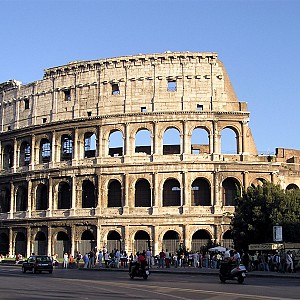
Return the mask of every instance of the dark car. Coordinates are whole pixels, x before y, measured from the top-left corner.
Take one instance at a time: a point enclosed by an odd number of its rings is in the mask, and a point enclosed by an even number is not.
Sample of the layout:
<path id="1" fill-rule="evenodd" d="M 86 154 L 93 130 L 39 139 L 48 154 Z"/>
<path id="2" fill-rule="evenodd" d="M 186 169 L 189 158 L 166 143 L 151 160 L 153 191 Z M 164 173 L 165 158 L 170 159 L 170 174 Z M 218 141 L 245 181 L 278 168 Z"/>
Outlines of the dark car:
<path id="1" fill-rule="evenodd" d="M 50 273 L 50 275 L 53 271 L 53 265 L 51 257 L 44 255 L 33 255 L 35 256 L 30 256 L 27 260 L 23 262 L 22 267 L 22 272 L 24 273 L 27 271 L 33 271 L 33 273 L 41 273 L 42 271 L 46 271 Z"/>

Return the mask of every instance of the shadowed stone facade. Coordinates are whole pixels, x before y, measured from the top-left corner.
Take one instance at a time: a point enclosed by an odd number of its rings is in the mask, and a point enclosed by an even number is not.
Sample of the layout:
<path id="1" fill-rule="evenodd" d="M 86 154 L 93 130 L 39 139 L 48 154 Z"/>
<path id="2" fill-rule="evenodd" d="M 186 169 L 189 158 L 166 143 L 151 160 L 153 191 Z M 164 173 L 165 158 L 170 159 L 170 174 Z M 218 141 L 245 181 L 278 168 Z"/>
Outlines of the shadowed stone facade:
<path id="1" fill-rule="evenodd" d="M 0 144 L 1 149 L 0 198 L 0 253 L 6 253 L 28 255 L 32 252 L 42 254 L 86 252 L 93 247 L 121 248 L 131 252 L 151 247 L 156 255 L 163 247 L 175 252 L 181 242 L 189 249 L 197 250 L 209 240 L 231 247 L 230 218 L 234 210 L 234 199 L 238 189 L 267 180 L 279 184 L 285 189 L 300 187 L 299 166 L 300 151 L 278 148 L 275 155 L 258 155 L 249 125 L 249 113 L 246 103 L 238 101 L 225 69 L 216 53 L 168 52 L 160 54 L 130 56 L 99 60 L 73 62 L 63 66 L 46 69 L 43 79 L 24 85 L 14 79 L 0 84 L 1 124 Z M 223 131 L 228 130 L 233 134 L 232 153 L 222 153 Z"/>

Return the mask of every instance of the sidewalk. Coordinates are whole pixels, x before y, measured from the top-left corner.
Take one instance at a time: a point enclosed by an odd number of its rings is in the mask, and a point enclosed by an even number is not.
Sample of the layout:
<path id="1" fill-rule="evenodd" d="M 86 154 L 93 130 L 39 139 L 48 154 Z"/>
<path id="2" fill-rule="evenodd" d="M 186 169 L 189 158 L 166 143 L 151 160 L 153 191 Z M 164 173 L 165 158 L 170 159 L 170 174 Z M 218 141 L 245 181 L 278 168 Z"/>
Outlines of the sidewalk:
<path id="1" fill-rule="evenodd" d="M 176 268 L 173 267 L 169 268 L 158 268 L 155 266 L 150 268 L 150 272 L 155 273 L 160 273 L 183 274 L 195 275 L 212 276 L 218 276 L 219 272 L 219 269 L 193 268 L 194 267 Z M 297 273 L 284 273 L 260 271 L 252 271 L 247 273 L 247 277 L 264 277 L 273 278 L 271 277 L 280 278 L 287 278 L 291 279 L 293 278 L 300 279 L 300 271 Z M 92 269 L 87 269 L 81 268 L 78 270 L 91 271 L 109 271 L 128 272 L 128 268 L 100 268 L 96 267 Z"/>

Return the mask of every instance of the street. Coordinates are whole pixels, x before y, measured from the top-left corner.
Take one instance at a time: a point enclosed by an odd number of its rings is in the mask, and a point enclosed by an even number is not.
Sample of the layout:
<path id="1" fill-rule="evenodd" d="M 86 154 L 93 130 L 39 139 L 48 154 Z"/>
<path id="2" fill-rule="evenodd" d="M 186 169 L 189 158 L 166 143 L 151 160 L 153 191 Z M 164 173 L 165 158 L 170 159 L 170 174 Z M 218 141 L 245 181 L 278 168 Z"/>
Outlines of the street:
<path id="1" fill-rule="evenodd" d="M 148 280 L 138 279 L 130 280 L 127 272 L 115 271 L 104 271 L 68 269 L 58 269 L 54 270 L 53 274 L 44 273 L 40 274 L 33 274 L 30 272 L 23 274 L 19 266 L 0 266 L 0 279 L 1 299 L 233 299 L 299 299 L 300 289 L 300 278 L 271 278 L 267 277 L 261 278 L 253 277 L 249 276 L 242 285 L 234 281 L 229 281 L 224 284 L 221 284 L 216 274 L 209 276 L 198 274 L 165 274 L 153 272 Z"/>

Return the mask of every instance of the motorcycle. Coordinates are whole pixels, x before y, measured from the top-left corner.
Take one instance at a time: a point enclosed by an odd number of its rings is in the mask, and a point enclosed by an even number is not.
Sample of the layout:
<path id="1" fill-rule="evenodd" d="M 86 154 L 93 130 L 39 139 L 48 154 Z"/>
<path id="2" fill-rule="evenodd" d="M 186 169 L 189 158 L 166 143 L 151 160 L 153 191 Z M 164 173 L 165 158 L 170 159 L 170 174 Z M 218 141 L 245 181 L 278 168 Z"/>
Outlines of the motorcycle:
<path id="1" fill-rule="evenodd" d="M 135 262 L 131 262 L 129 266 L 129 275 L 131 279 L 134 279 L 134 277 L 140 277 L 146 280 L 150 274 L 149 267 L 147 263 L 143 261 L 144 262 L 139 263 Z"/>
<path id="2" fill-rule="evenodd" d="M 222 262 L 221 265 L 219 273 L 220 282 L 225 283 L 226 280 L 236 280 L 241 284 L 243 283 L 246 276 L 246 271 L 247 273 L 246 267 L 242 264 L 233 264 L 229 262 Z"/>

